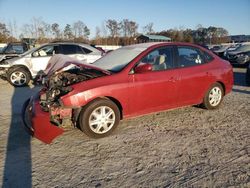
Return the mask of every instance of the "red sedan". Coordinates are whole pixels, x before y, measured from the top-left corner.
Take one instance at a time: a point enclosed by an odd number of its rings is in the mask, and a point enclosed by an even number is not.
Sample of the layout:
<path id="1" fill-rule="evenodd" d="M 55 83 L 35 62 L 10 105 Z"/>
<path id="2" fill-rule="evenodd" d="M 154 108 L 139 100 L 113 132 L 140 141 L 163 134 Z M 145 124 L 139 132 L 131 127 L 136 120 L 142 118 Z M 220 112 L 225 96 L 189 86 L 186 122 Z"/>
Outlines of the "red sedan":
<path id="1" fill-rule="evenodd" d="M 226 61 L 221 59 L 209 51 L 197 45 L 186 43 L 144 43 L 123 47 L 108 54 L 91 65 L 83 64 L 74 60 L 64 59 L 61 57 L 53 57 L 49 65 L 50 69 L 47 73 L 47 79 L 44 83 L 45 87 L 41 90 L 37 96 L 27 101 L 24 105 L 23 119 L 26 126 L 35 137 L 46 143 L 50 143 L 55 137 L 63 133 L 64 126 L 79 127 L 83 132 L 89 136 L 97 138 L 103 137 L 109 135 L 117 126 L 122 119 L 184 106 L 200 104 L 207 109 L 215 109 L 220 105 L 224 96 L 232 90 L 233 80 L 233 73 L 231 65 Z"/>

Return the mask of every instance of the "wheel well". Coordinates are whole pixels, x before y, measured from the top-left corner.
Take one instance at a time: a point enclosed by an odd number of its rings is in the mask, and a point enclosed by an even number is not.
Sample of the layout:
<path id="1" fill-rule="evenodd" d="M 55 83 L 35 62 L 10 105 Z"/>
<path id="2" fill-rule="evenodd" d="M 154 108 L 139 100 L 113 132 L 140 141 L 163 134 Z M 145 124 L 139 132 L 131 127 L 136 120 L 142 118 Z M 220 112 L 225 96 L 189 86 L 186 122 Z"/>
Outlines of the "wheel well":
<path id="1" fill-rule="evenodd" d="M 30 76 L 31 77 L 32 77 L 31 73 L 28 68 L 24 65 L 13 65 L 13 66 L 9 68 L 9 70 L 18 69 L 18 68 L 22 68 L 26 70 Z"/>
<path id="2" fill-rule="evenodd" d="M 218 83 L 222 86 L 223 90 L 223 91 L 224 96 L 226 91 L 224 83 L 219 81 L 216 82 Z"/>
<path id="3" fill-rule="evenodd" d="M 120 119 L 123 119 L 123 116 L 122 109 L 123 111 L 121 103 L 116 99 L 112 97 L 108 96 L 104 96 L 106 97 L 99 97 L 94 99 L 90 101 L 85 105 L 80 108 L 74 109 L 74 114 L 73 116 L 76 122 L 79 118 L 79 116 L 82 109 L 83 108 L 87 105 L 99 99 L 103 99 L 102 98 L 110 100 L 116 104 L 120 112 Z"/>
<path id="4" fill-rule="evenodd" d="M 122 105 L 121 104 L 118 100 L 114 98 L 109 96 L 106 96 L 104 97 L 110 100 L 116 104 L 120 112 L 120 116 L 122 120 L 123 118 L 123 112 L 122 114 L 123 110 Z"/>

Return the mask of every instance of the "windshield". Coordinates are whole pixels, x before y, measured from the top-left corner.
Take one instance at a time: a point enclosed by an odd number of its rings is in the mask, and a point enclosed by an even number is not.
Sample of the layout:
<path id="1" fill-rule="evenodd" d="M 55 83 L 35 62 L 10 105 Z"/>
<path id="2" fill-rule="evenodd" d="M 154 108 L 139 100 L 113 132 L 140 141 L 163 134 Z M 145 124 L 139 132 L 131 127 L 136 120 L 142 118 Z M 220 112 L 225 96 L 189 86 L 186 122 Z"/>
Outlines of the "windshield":
<path id="1" fill-rule="evenodd" d="M 21 56 L 25 56 L 32 53 L 39 48 L 33 48 L 20 55 Z"/>
<path id="2" fill-rule="evenodd" d="M 120 71 L 137 56 L 143 51 L 146 49 L 144 48 L 138 48 L 125 47 L 118 49 L 109 53 L 103 57 L 99 59 L 93 63 L 94 65 L 103 69 L 113 72 L 118 72 Z"/>

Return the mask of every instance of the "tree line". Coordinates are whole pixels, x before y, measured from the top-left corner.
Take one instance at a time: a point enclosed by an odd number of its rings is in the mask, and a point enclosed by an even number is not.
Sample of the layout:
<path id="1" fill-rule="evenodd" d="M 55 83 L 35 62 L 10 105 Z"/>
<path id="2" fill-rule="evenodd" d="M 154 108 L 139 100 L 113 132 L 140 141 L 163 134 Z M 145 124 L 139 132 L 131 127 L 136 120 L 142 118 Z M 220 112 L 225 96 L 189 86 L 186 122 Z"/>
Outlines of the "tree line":
<path id="1" fill-rule="evenodd" d="M 149 23 L 141 28 L 143 33 L 139 33 L 139 24 L 135 21 L 127 19 L 120 20 L 110 19 L 104 21 L 102 25 L 95 28 L 95 33 L 94 37 L 90 40 L 90 30 L 86 24 L 80 20 L 73 23 L 62 26 L 57 23 L 50 24 L 45 22 L 42 18 L 35 18 L 35 17 L 31 19 L 30 23 L 24 25 L 18 28 L 16 22 L 9 22 L 8 24 L 0 22 L 0 43 L 4 43 L 13 41 L 17 41 L 23 38 L 35 38 L 38 43 L 42 43 L 54 41 L 68 41 L 81 42 L 102 45 L 127 45 L 136 43 L 138 42 L 134 39 L 141 34 L 150 34 L 161 35 L 166 36 L 172 39 L 172 41 L 184 42 L 189 42 L 201 44 L 215 44 L 224 42 L 228 42 L 228 31 L 221 27 L 213 27 L 215 26 L 204 27 L 201 25 L 197 25 L 196 29 L 188 29 L 183 27 L 165 30 L 156 32 L 153 28 L 154 27 L 153 23 Z"/>

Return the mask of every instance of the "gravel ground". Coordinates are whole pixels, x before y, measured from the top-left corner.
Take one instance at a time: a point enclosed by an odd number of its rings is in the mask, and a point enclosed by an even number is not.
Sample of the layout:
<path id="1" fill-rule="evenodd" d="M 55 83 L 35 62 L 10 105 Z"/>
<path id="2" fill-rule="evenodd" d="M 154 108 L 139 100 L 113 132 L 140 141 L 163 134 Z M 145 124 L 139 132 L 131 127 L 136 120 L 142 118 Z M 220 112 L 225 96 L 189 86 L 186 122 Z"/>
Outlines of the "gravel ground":
<path id="1" fill-rule="evenodd" d="M 232 93 L 226 96 L 222 105 L 218 110 L 209 111 L 195 107 L 187 107 L 122 121 L 112 136 L 96 140 L 88 138 L 78 129 L 67 131 L 50 145 L 45 145 L 38 140 L 30 137 L 23 129 L 20 117 L 22 102 L 39 88 L 19 88 L 15 89 L 6 82 L 1 80 L 0 86 L 0 185 L 6 187 L 136 187 L 250 187 L 250 87 L 246 87 L 244 80 L 246 70 L 241 68 L 235 68 L 235 85 Z"/>

